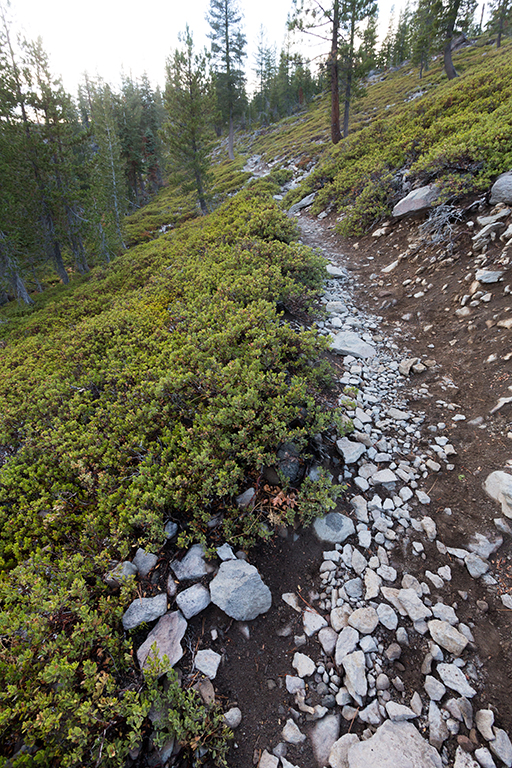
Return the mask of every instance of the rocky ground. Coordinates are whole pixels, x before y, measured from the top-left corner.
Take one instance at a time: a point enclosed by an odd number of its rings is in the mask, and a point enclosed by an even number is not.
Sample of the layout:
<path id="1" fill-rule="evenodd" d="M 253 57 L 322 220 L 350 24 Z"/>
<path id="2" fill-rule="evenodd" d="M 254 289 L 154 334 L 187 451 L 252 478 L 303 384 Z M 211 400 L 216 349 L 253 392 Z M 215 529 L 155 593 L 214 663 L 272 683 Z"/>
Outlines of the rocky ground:
<path id="1" fill-rule="evenodd" d="M 331 334 L 340 387 L 352 398 L 355 432 L 342 439 L 317 440 L 316 461 L 347 487 L 335 510 L 310 530 L 282 530 L 276 539 L 249 557 L 263 580 L 227 548 L 218 554 L 223 563 L 214 579 L 196 550 L 186 573 L 171 562 L 166 590 L 189 623 L 175 610 L 160 619 L 174 624 L 174 652 L 184 677 L 194 681 L 206 700 L 217 697 L 236 733 L 228 761 L 230 768 L 291 768 L 382 766 L 454 766 L 461 768 L 512 766 L 512 649 L 510 635 L 512 592 L 511 508 L 488 494 L 499 495 L 493 480 L 506 480 L 512 464 L 510 305 L 511 276 L 506 242 L 499 239 L 512 218 L 505 206 L 493 208 L 484 200 L 459 211 L 444 211 L 444 219 L 422 228 L 423 218 L 392 222 L 357 242 L 338 238 L 333 217 L 300 215 L 304 242 L 321 249 L 331 264 L 325 296 L 327 315 L 320 331 Z M 230 593 L 229 569 L 250 586 L 247 606 L 239 592 Z M 178 760 L 171 744 L 165 754 L 153 752 L 148 762 L 158 766 Z M 155 637 L 153 633 L 137 650 L 142 665 Z M 168 610 L 162 604 L 154 618 Z"/>

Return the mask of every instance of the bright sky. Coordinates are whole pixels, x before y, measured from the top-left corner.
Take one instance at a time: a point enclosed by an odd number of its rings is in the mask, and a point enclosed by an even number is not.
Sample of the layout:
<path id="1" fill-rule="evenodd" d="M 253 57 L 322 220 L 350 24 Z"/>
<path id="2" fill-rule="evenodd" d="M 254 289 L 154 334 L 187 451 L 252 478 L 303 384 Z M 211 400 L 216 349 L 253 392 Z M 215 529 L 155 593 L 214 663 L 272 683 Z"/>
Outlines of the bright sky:
<path id="1" fill-rule="evenodd" d="M 30 40 L 42 36 L 44 48 L 49 55 L 52 72 L 62 77 L 65 88 L 73 94 L 85 70 L 91 76 L 98 74 L 115 87 L 119 85 L 121 71 L 138 78 L 146 71 L 153 85 L 163 86 L 165 81 L 165 60 L 178 44 L 178 35 L 188 23 L 193 32 L 196 46 L 210 45 L 206 35 L 209 27 L 205 19 L 210 0 L 167 0 L 146 5 L 137 0 L 90 0 L 83 2 L 72 0 L 11 0 L 11 12 L 16 30 L 21 30 Z M 244 28 L 248 43 L 247 70 L 253 68 L 260 27 L 264 26 L 268 42 L 281 49 L 286 33 L 286 20 L 292 6 L 292 0 L 238 0 L 244 16 Z M 380 0 L 382 33 L 387 29 L 391 0 Z M 401 0 L 396 0 L 395 7 L 401 6 Z"/>

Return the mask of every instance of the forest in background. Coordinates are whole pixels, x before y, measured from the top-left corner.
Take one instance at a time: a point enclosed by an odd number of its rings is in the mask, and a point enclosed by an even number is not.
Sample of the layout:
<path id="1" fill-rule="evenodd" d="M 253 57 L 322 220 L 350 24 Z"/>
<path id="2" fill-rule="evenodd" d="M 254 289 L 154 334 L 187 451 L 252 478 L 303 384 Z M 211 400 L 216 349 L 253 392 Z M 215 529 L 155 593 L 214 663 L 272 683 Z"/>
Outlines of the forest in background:
<path id="1" fill-rule="evenodd" d="M 378 4 L 367 0 L 336 0 L 324 7 L 313 0 L 296 0 L 290 11 L 288 42 L 279 53 L 267 43 L 262 28 L 255 61 L 247 62 L 242 10 L 234 0 L 212 0 L 209 15 L 211 50 L 196 52 L 191 30 L 183 31 L 181 48 L 167 57 L 165 93 L 153 88 L 147 77 L 123 77 L 120 90 L 97 78 L 85 77 L 75 96 L 67 93 L 53 72 L 40 40 L 33 42 L 22 39 L 11 26 L 7 6 L 1 8 L 0 53 L 0 183 L 2 191 L 0 213 L 0 303 L 12 298 L 31 303 L 31 295 L 57 280 L 67 285 L 71 274 L 85 274 L 94 264 L 105 263 L 126 248 L 125 216 L 147 203 L 164 182 L 196 195 L 198 208 L 203 214 L 222 200 L 212 197 L 210 169 L 212 148 L 227 133 L 229 159 L 234 160 L 233 138 L 235 129 L 257 129 L 298 111 L 321 92 L 331 93 L 331 137 L 334 144 L 348 133 L 350 105 L 362 92 L 364 78 L 371 72 L 386 70 L 408 61 L 419 68 L 420 79 L 439 50 L 444 50 L 445 70 L 450 78 L 457 75 L 450 63 L 453 36 L 482 34 L 482 22 L 474 19 L 476 0 L 419 1 L 414 7 L 408 5 L 390 25 L 384 40 L 377 46 Z M 495 35 L 498 48 L 502 37 L 510 33 L 511 8 L 509 0 L 494 0 L 485 34 Z M 311 63 L 293 51 L 293 36 L 304 34 L 325 40 L 326 56 Z M 252 95 L 247 92 L 248 70 L 252 70 L 256 84 Z"/>

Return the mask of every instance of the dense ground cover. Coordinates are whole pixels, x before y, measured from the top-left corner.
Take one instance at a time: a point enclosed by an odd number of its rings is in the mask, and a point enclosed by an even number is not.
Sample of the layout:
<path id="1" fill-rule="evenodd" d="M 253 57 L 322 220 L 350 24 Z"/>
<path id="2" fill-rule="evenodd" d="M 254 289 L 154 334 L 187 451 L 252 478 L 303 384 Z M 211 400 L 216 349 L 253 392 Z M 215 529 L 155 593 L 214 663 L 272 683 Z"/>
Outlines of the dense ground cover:
<path id="1" fill-rule="evenodd" d="M 0 325 L 3 375 L 0 382 L 1 442 L 6 459 L 0 470 L 1 672 L 2 681 L 0 720 L 4 756 L 10 756 L 22 744 L 39 748 L 33 757 L 21 756 L 16 764 L 72 765 L 123 764 L 128 749 L 138 743 L 150 706 L 164 694 L 154 676 L 143 685 L 132 659 L 130 640 L 120 630 L 121 614 L 134 595 L 133 582 L 114 595 L 101 578 L 114 561 L 128 557 L 137 544 L 155 549 L 164 541 L 163 522 L 172 517 L 182 525 L 182 542 L 195 539 L 209 544 L 207 522 L 220 511 L 224 519 L 215 536 L 239 545 L 270 534 L 263 513 L 240 515 L 233 498 L 274 461 L 277 446 L 291 440 L 304 451 L 309 436 L 326 428 L 335 416 L 322 413 L 316 402 L 330 375 L 318 361 L 324 345 L 314 332 L 297 332 L 283 321 L 277 307 L 311 312 L 324 274 L 324 260 L 296 242 L 296 228 L 265 192 L 252 185 L 207 218 L 187 223 L 170 234 L 131 250 L 67 290 L 54 288 L 38 297 L 34 308 L 6 308 Z M 162 738 L 173 732 L 199 747 L 211 733 L 210 743 L 223 734 L 222 727 L 203 728 L 207 713 L 174 683 L 165 694 L 176 716 L 162 725 Z M 285 511 L 289 518 L 320 511 L 327 498 L 325 482 L 305 483 L 297 508 Z"/>

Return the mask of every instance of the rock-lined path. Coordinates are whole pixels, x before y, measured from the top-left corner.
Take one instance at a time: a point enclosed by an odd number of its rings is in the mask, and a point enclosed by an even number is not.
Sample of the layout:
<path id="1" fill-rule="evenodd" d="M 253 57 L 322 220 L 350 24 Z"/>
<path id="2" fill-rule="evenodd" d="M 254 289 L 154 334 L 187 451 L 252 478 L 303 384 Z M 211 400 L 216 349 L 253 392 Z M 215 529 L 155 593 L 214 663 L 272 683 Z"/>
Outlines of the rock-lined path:
<path id="1" fill-rule="evenodd" d="M 362 768 L 367 766 L 485 768 L 512 766 L 512 745 L 501 723 L 499 706 L 487 706 L 483 660 L 475 636 L 475 624 L 494 600 L 505 610 L 512 608 L 512 596 L 498 589 L 491 558 L 510 538 L 510 526 L 497 503 L 494 526 L 455 547 L 446 545 L 439 532 L 439 516 L 451 517 L 452 508 L 435 509 L 431 494 L 438 475 L 457 471 L 457 427 L 467 417 L 449 401 L 443 401 L 443 419 L 429 424 L 424 411 L 410 409 L 404 385 L 408 376 L 437 365 L 435 359 L 410 357 L 400 338 L 383 331 L 380 318 L 359 310 L 353 299 L 353 279 L 316 220 L 303 219 L 303 239 L 310 244 L 324 243 L 324 254 L 331 261 L 324 299 L 329 318 L 320 325 L 322 333 L 331 335 L 345 397 L 351 399 L 354 431 L 331 446 L 319 440 L 317 447 L 337 473 L 335 480 L 348 486 L 342 509 L 327 515 L 301 536 L 313 551 L 321 541 L 321 552 L 309 591 L 282 591 L 274 573 L 272 595 L 258 571 L 227 545 L 218 548 L 218 564 L 207 563 L 198 544 L 182 559 L 171 563 L 166 595 L 134 601 L 123 618 L 127 629 L 161 617 L 137 652 L 140 665 L 144 666 L 153 643 L 176 664 L 182 659 L 188 626 L 214 605 L 233 620 L 238 638 L 264 634 L 266 613 L 278 609 L 282 624 L 271 639 L 275 653 L 273 676 L 267 679 L 269 693 L 275 687 L 282 695 L 277 717 L 260 739 L 257 720 L 261 715 L 261 690 L 247 691 L 251 678 L 240 679 L 238 693 L 231 680 L 225 720 L 236 730 L 231 766 L 248 765 L 248 754 L 257 768 Z M 203 627 L 200 642 L 188 643 L 192 655 L 191 676 L 206 702 L 226 685 L 225 669 L 235 662 L 235 634 L 211 626 L 207 635 Z M 132 564 L 123 564 L 121 570 L 149 576 L 157 558 L 140 551 Z M 173 743 L 153 758 L 153 765 L 173 764 L 177 747 Z M 420 383 L 413 392 L 416 401 L 429 397 L 428 387 Z M 241 507 L 252 502 L 253 488 L 238 499 Z M 476 583 L 483 597 L 475 604 L 469 599 Z M 296 534 L 290 531 L 283 547 L 291 546 Z M 169 537 L 177 534 L 171 523 Z"/>

